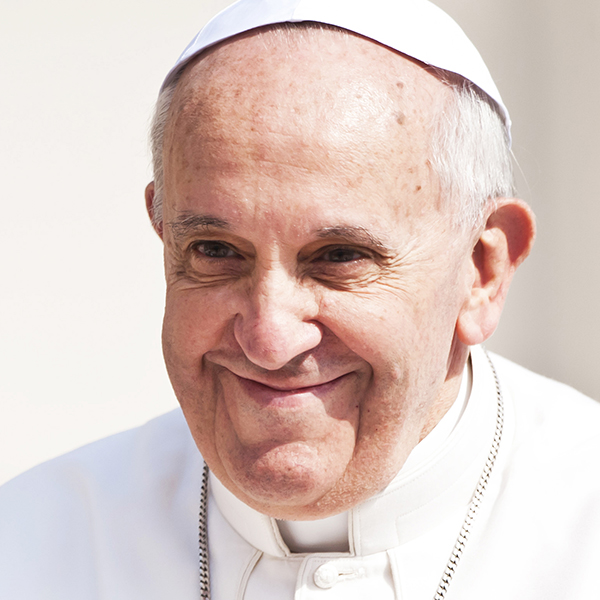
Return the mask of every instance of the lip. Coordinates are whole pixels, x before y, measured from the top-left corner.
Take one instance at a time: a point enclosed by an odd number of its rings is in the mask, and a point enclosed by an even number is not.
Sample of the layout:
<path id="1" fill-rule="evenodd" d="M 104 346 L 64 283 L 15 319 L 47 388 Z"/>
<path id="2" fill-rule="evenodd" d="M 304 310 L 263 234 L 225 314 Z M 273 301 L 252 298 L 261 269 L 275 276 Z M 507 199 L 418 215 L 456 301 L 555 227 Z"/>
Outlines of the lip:
<path id="1" fill-rule="evenodd" d="M 321 398 L 328 395 L 336 389 L 350 374 L 348 373 L 322 383 L 313 385 L 298 387 L 275 387 L 250 379 L 245 378 L 234 374 L 245 394 L 260 404 L 264 405 L 293 408 L 299 406 L 316 398 Z"/>

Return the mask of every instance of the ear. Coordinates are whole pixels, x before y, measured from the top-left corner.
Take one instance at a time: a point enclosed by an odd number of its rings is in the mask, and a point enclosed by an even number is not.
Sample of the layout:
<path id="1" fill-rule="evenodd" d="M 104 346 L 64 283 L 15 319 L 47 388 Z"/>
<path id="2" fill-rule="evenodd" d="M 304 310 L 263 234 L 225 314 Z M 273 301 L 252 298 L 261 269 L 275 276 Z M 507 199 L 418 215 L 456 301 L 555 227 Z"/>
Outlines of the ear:
<path id="1" fill-rule="evenodd" d="M 473 278 L 471 289 L 458 317 L 456 331 L 459 339 L 467 346 L 481 343 L 490 337 L 497 326 L 513 274 L 530 252 L 535 236 L 535 218 L 530 208 L 522 200 L 501 198 L 496 202 L 483 230 L 474 247 L 471 259 Z"/>
<path id="2" fill-rule="evenodd" d="M 153 180 L 146 186 L 145 191 L 145 197 L 146 209 L 153 227 L 154 229 L 161 239 L 163 239 L 163 226 L 162 221 L 157 223 L 155 220 L 154 204 L 155 192 L 155 185 Z"/>

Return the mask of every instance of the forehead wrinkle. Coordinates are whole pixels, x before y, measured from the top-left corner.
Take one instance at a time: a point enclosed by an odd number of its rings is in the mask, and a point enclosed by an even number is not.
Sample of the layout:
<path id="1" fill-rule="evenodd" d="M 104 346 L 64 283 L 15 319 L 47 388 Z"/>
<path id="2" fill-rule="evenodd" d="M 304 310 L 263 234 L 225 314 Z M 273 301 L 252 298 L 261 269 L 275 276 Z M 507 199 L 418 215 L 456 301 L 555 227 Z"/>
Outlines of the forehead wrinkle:
<path id="1" fill-rule="evenodd" d="M 173 233 L 174 237 L 177 239 L 185 238 L 191 233 L 203 232 L 207 233 L 210 229 L 221 229 L 226 230 L 230 229 L 230 224 L 226 220 L 210 215 L 184 213 L 175 219 L 169 222 L 168 225 Z"/>

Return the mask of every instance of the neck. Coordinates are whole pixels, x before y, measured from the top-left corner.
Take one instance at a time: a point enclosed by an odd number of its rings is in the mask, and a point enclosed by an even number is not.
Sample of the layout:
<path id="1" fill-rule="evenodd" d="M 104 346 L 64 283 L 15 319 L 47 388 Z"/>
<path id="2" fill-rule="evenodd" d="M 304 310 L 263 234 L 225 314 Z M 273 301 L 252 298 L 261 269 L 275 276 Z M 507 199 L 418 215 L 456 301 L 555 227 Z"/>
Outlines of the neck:
<path id="1" fill-rule="evenodd" d="M 452 344 L 448 361 L 447 376 L 438 400 L 434 403 L 423 428 L 420 433 L 419 442 L 423 441 L 443 418 L 453 405 L 461 387 L 462 378 L 469 355 L 469 347 L 460 342 L 455 335 Z"/>

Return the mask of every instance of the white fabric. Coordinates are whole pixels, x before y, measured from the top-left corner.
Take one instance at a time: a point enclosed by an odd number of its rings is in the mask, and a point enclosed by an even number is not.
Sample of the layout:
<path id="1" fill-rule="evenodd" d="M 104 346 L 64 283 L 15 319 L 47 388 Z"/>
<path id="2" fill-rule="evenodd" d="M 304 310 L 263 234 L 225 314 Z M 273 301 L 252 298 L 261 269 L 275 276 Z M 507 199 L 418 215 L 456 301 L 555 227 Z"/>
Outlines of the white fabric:
<path id="1" fill-rule="evenodd" d="M 177 410 L 145 426 L 98 442 L 33 469 L 0 489 L 0 598 L 14 600 L 77 600 L 166 599 L 198 599 L 197 521 L 201 460 L 181 415 Z M 474 348 L 472 392 L 462 417 L 437 451 L 402 472 L 385 491 L 350 511 L 349 552 L 294 554 L 284 545 L 275 521 L 246 507 L 214 481 L 209 502 L 209 527 L 214 600 L 232 600 L 405 599 L 432 598 L 453 545 L 490 446 L 495 416 L 495 389 L 492 373 L 481 350 Z M 598 597 L 597 575 L 600 562 L 600 479 L 597 475 L 600 455 L 600 406 L 571 389 L 531 373 L 498 357 L 494 357 L 505 397 L 506 421 L 498 463 L 448 597 L 464 600 L 580 600 Z"/>
<path id="2" fill-rule="evenodd" d="M 497 88 L 480 54 L 455 21 L 439 8 L 427 0 L 319 0 L 240 0 L 214 17 L 195 37 L 182 54 L 166 78 L 163 87 L 191 58 L 212 45 L 243 32 L 266 25 L 285 22 L 316 21 L 343 28 L 372 39 L 429 65 L 459 74 L 475 84 L 497 102 L 503 112 L 507 129 L 510 133 L 510 117 Z"/>
<path id="3" fill-rule="evenodd" d="M 278 528 L 284 543 L 293 552 L 349 552 L 348 533 L 349 512 L 345 512 L 322 519 L 311 521 L 277 521 Z"/>

